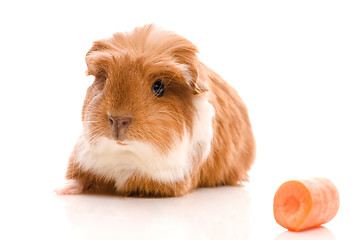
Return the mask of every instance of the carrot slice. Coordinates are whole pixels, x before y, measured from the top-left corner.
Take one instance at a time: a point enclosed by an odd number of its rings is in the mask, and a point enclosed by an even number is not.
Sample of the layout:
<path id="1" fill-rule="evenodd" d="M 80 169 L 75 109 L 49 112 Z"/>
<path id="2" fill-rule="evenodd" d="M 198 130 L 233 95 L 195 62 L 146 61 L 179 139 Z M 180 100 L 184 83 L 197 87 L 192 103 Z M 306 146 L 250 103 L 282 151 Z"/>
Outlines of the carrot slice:
<path id="1" fill-rule="evenodd" d="M 316 227 L 328 222 L 334 218 L 338 211 L 340 202 L 337 188 L 329 179 L 323 178 L 308 178 L 310 179 L 288 181 L 282 184 L 278 189 L 274 197 L 273 209 L 274 213 L 274 217 L 277 223 L 291 231 L 300 231 L 311 228 Z"/>

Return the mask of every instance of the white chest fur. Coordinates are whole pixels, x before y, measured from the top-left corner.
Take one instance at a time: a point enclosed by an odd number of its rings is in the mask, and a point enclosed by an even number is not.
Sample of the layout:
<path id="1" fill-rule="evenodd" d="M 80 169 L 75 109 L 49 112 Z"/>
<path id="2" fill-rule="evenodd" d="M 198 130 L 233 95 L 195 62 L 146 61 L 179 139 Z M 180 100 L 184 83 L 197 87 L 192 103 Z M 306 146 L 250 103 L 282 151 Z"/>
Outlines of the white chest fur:
<path id="1" fill-rule="evenodd" d="M 99 138 L 94 145 L 90 145 L 84 136 L 80 137 L 78 141 L 79 150 L 75 160 L 82 166 L 82 169 L 93 172 L 110 180 L 114 180 L 118 189 L 121 189 L 128 178 L 135 173 L 141 174 L 161 182 L 177 182 L 182 181 L 190 175 L 194 167 L 195 161 L 204 161 L 209 154 L 210 150 L 212 135 L 212 119 L 214 114 L 214 110 L 212 106 L 208 101 L 201 99 L 195 99 L 194 102 L 196 109 L 194 116 L 193 135 L 192 139 L 189 133 L 185 132 L 182 141 L 177 142 L 174 148 L 165 155 L 160 152 L 150 144 L 142 142 L 130 142 L 127 146 L 122 146 L 107 138 L 103 137 Z"/>

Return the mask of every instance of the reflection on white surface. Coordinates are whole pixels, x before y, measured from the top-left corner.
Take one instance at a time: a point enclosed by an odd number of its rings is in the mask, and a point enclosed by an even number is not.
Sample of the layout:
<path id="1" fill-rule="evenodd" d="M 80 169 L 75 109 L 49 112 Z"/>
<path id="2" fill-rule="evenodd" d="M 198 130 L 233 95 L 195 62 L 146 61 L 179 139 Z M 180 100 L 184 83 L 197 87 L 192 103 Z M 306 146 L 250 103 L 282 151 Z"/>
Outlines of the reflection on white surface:
<path id="1" fill-rule="evenodd" d="M 275 239 L 276 240 L 334 240 L 336 239 L 332 232 L 328 228 L 324 227 L 320 227 L 318 228 L 312 229 L 300 232 L 296 232 L 286 231 L 278 235 Z"/>
<path id="2" fill-rule="evenodd" d="M 139 239 L 149 239 L 150 237 L 154 239 L 249 239 L 250 232 L 250 198 L 247 189 L 236 187 L 220 187 L 222 188 L 204 189 L 199 189 L 194 193 L 181 198 L 150 199 L 132 198 L 125 198 L 113 196 L 86 195 L 72 196 L 64 196 L 58 197 L 64 204 L 67 222 L 72 231 L 71 235 L 87 239 Z"/>

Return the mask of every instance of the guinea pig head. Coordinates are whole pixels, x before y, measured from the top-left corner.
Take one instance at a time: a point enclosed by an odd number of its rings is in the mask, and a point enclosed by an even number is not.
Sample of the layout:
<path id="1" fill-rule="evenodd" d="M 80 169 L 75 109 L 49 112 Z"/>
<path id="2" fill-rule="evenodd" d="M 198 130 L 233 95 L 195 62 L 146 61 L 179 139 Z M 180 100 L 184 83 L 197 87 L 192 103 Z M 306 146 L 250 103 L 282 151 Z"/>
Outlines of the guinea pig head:
<path id="1" fill-rule="evenodd" d="M 94 82 L 88 89 L 83 107 L 82 116 L 84 131 L 90 143 L 94 145 L 101 136 L 113 140 L 120 145 L 128 145 L 134 142 L 143 142 L 148 143 L 165 152 L 170 150 L 175 142 L 182 139 L 185 133 L 191 133 L 195 108 L 192 98 L 208 89 L 198 79 L 196 48 L 188 41 L 178 36 L 165 32 L 154 32 L 151 25 L 141 29 L 137 29 L 130 34 L 116 33 L 113 38 L 95 42 L 86 57 L 88 69 L 88 74 L 95 77 Z"/>

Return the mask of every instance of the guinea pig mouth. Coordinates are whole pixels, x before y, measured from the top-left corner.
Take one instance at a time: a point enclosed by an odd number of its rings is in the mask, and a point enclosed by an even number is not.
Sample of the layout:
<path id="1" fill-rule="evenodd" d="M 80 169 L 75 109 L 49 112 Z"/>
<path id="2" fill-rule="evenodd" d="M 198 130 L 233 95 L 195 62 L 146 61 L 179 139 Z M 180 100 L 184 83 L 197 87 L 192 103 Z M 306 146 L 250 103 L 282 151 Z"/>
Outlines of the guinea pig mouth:
<path id="1" fill-rule="evenodd" d="M 116 141 L 117 144 L 123 146 L 127 146 L 128 144 L 120 141 Z"/>

